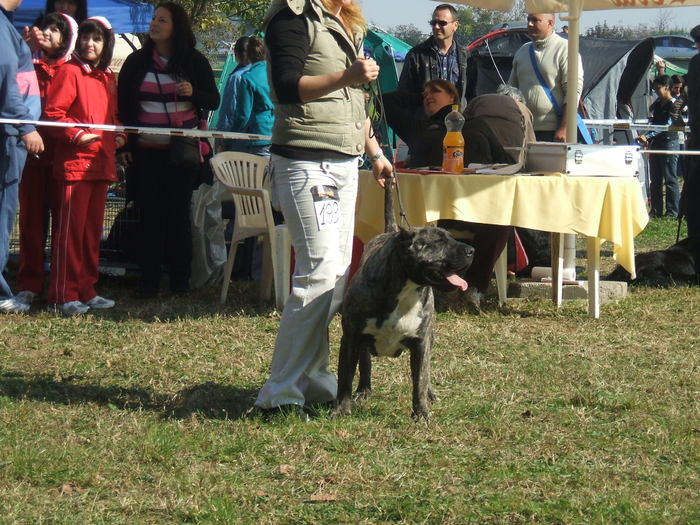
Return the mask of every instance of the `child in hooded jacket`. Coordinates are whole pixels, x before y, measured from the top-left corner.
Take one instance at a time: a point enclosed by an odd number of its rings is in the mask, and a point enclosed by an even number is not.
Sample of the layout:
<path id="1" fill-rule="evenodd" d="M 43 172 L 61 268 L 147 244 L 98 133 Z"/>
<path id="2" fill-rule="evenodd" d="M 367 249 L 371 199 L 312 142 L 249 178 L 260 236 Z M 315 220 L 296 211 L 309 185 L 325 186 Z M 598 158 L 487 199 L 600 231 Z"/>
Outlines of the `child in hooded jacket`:
<path id="1" fill-rule="evenodd" d="M 40 295 L 44 285 L 44 256 L 48 225 L 50 196 L 49 185 L 53 168 L 54 135 L 45 129 L 40 132 L 44 142 L 44 152 L 39 156 L 28 155 L 19 190 L 20 257 L 16 285 L 18 292 L 14 297 L 25 304 L 31 304 Z M 69 60 L 74 49 L 78 26 L 74 19 L 68 15 L 60 13 L 51 13 L 44 16 L 38 25 L 43 35 L 42 48 L 34 54 L 33 61 L 38 81 L 42 108 L 45 106 L 48 88 L 62 65 Z M 46 119 L 43 113 L 41 119 Z"/>
<path id="2" fill-rule="evenodd" d="M 97 295 L 95 288 L 98 278 L 99 249 L 102 232 L 107 186 L 116 179 L 115 151 L 125 143 L 124 134 L 71 127 L 56 129 L 56 146 L 52 176 L 52 256 L 48 303 L 67 315 L 85 314 L 89 309 L 102 309 L 114 307 L 114 301 Z M 75 52 L 71 60 L 61 67 L 49 88 L 45 111 L 46 119 L 65 122 L 104 124 L 118 124 L 115 77 L 109 68 L 114 45 L 114 35 L 109 22 L 103 17 L 90 17 L 80 24 Z"/>

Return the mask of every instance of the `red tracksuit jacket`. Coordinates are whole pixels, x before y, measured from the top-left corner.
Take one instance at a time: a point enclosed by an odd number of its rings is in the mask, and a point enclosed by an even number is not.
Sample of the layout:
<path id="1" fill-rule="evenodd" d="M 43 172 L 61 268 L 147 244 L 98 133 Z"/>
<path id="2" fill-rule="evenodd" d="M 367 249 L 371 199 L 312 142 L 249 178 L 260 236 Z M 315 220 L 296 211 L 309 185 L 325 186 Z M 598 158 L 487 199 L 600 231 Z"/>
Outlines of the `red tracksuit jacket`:
<path id="1" fill-rule="evenodd" d="M 67 122 L 106 124 L 118 124 L 117 113 L 116 80 L 109 68 L 105 71 L 92 67 L 75 56 L 62 66 L 49 86 L 44 114 L 48 120 Z M 70 181 L 90 180 L 97 181 L 116 181 L 115 150 L 115 133 L 96 130 L 86 130 L 78 128 L 52 128 L 52 132 L 56 138 L 53 177 Z M 94 142 L 86 146 L 77 146 L 76 141 L 83 133 L 94 133 L 101 136 L 102 140 Z"/>

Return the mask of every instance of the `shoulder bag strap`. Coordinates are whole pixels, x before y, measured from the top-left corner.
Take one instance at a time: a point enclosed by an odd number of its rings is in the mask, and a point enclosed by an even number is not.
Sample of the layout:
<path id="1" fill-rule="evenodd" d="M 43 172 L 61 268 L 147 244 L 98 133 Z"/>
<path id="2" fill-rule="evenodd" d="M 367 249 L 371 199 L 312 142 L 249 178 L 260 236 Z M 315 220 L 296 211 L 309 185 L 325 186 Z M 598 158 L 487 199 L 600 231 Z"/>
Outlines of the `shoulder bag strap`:
<path id="1" fill-rule="evenodd" d="M 530 46 L 530 57 L 533 69 L 540 83 L 551 102 L 554 109 L 558 116 L 561 118 L 562 112 L 560 107 L 556 101 L 551 90 L 545 81 L 542 75 L 537 62 L 535 54 L 534 45 L 534 41 Z"/>
<path id="2" fill-rule="evenodd" d="M 172 124 L 165 100 L 162 99 L 161 101 L 164 107 L 169 124 L 169 127 L 172 128 Z M 158 72 L 154 71 L 155 76 L 159 91 L 162 97 L 164 95 L 163 94 Z"/>
<path id="3" fill-rule="evenodd" d="M 554 109 L 559 118 L 563 117 L 561 108 L 555 99 L 551 90 L 545 81 L 540 70 L 536 59 L 534 47 L 534 41 L 530 47 L 530 57 L 533 69 L 540 83 L 551 102 Z M 581 117 L 577 111 L 576 115 L 577 127 L 586 144 L 592 144 L 593 142 L 592 138 Z"/>

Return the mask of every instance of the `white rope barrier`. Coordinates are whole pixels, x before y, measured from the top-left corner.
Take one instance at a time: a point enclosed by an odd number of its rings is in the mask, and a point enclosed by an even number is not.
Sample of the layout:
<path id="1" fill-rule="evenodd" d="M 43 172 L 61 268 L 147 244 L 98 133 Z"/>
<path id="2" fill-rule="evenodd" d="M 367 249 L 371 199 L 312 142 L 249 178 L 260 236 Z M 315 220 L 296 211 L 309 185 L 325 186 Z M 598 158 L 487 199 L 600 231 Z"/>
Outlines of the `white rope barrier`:
<path id="1" fill-rule="evenodd" d="M 271 140 L 271 136 L 262 135 L 211 130 L 176 128 L 146 127 L 142 126 L 124 126 L 97 124 L 56 122 L 52 121 L 17 120 L 0 118 L 0 124 L 8 124 L 13 125 L 28 124 L 41 127 L 77 128 L 98 130 L 114 132 L 121 132 L 129 134 L 147 134 L 222 139 L 226 138 L 252 140 Z"/>
<path id="2" fill-rule="evenodd" d="M 601 129 L 616 130 L 628 130 L 665 131 L 690 132 L 689 126 L 673 126 L 649 124 L 647 121 L 634 120 L 606 119 L 584 119 L 583 121 L 587 127 L 593 127 Z"/>

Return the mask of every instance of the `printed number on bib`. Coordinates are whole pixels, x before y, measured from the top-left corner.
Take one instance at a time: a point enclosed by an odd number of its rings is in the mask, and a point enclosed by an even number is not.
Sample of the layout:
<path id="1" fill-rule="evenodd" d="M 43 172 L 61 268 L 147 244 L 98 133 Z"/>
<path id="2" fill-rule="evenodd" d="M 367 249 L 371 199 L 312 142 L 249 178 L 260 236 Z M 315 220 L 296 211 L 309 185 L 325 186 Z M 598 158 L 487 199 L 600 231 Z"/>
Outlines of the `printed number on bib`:
<path id="1" fill-rule="evenodd" d="M 319 231 L 330 229 L 339 229 L 341 225 L 341 219 L 339 197 L 337 188 L 330 186 L 318 185 L 311 188 L 312 197 L 313 197 L 316 218 Z"/>

